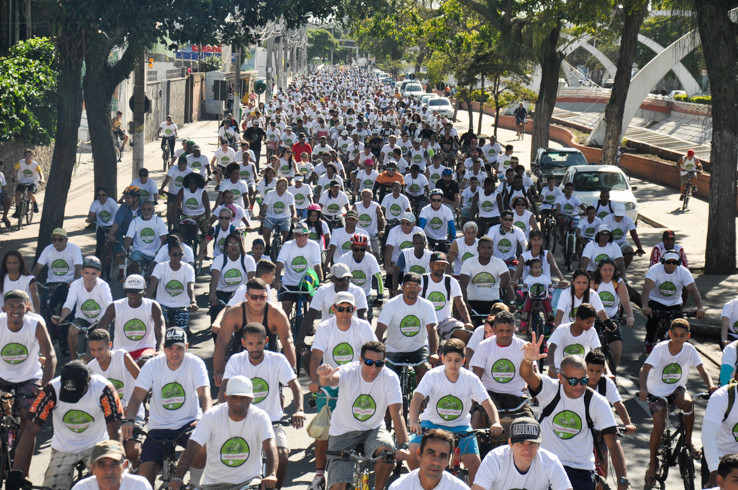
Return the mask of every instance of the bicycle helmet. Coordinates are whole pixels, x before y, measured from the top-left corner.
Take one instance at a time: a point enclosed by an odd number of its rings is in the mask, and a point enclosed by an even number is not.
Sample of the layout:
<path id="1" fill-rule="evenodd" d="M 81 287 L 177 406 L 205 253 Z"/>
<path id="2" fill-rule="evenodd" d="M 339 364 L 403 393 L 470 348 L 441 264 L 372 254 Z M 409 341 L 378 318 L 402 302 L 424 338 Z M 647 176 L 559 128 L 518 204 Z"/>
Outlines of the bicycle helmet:
<path id="1" fill-rule="evenodd" d="M 315 204 L 310 204 L 307 209 L 308 209 L 308 213 L 310 211 L 315 211 L 322 212 L 322 208 L 320 204 L 314 203 Z"/>
<path id="2" fill-rule="evenodd" d="M 453 170 L 447 167 L 442 170 L 442 175 L 453 175 Z"/>
<path id="3" fill-rule="evenodd" d="M 368 246 L 369 240 L 367 236 L 365 234 L 361 233 L 356 233 L 351 236 L 350 241 L 351 245 Z"/>
<path id="4" fill-rule="evenodd" d="M 438 189 L 433 189 L 430 193 L 430 195 L 431 197 L 436 196 L 443 196 L 443 194 L 442 190 Z"/>
<path id="5" fill-rule="evenodd" d="M 125 196 L 139 197 L 140 195 L 140 188 L 136 186 L 129 186 L 124 189 L 123 194 Z"/>

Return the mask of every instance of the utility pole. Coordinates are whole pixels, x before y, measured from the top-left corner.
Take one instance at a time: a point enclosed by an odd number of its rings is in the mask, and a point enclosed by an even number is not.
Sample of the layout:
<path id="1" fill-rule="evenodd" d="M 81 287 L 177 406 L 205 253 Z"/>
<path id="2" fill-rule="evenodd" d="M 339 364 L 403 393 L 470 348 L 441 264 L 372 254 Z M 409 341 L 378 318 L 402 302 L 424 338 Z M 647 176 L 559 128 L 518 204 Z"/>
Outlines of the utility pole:
<path id="1" fill-rule="evenodd" d="M 235 81 L 234 86 L 234 115 L 240 126 L 241 116 L 241 63 L 241 45 L 234 46 L 235 55 L 234 74 Z"/>
<path id="2" fill-rule="evenodd" d="M 134 75 L 134 86 L 133 97 L 134 101 L 133 132 L 133 136 L 132 140 L 133 148 L 132 179 L 135 180 L 138 176 L 139 170 L 144 167 L 145 122 L 145 113 L 146 109 L 145 104 L 146 98 L 145 94 L 146 80 L 146 66 L 145 53 L 141 53 L 139 61 L 135 66 Z"/>
<path id="3" fill-rule="evenodd" d="M 272 58 L 274 49 L 274 38 L 270 37 L 267 41 L 266 60 L 266 90 L 265 101 L 271 100 L 273 95 L 272 91 L 273 71 L 274 71 L 273 62 Z"/>

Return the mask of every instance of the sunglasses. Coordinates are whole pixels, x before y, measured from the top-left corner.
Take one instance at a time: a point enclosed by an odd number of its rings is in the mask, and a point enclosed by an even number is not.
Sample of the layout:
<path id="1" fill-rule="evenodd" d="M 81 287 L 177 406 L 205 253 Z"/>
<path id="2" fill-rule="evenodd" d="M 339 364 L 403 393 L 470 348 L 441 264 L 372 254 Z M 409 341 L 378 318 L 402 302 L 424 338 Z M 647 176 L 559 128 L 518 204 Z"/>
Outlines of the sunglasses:
<path id="1" fill-rule="evenodd" d="M 502 218 L 502 221 L 511 221 L 509 222 L 513 221 L 513 218 Z"/>
<path id="2" fill-rule="evenodd" d="M 678 261 L 673 261 L 669 260 L 671 261 L 665 261 L 665 264 L 673 265 L 677 265 L 679 264 Z"/>
<path id="3" fill-rule="evenodd" d="M 606 236 L 610 236 L 611 234 L 611 232 L 602 231 L 604 232 L 600 232 L 599 231 L 600 235 Z"/>
<path id="4" fill-rule="evenodd" d="M 355 307 L 353 306 L 345 306 L 347 307 L 340 306 L 336 306 L 335 309 L 338 312 L 342 313 L 346 312 L 349 313 L 353 313 L 355 309 Z"/>
<path id="5" fill-rule="evenodd" d="M 568 382 L 570 386 L 576 386 L 577 384 L 586 385 L 587 385 L 589 379 L 590 378 L 586 376 L 581 378 L 571 377 L 567 377 L 563 376 Z"/>
<path id="6" fill-rule="evenodd" d="M 63 242 L 67 239 L 65 238 L 52 238 L 52 242 Z"/>
<path id="7" fill-rule="evenodd" d="M 431 202 L 435 202 L 437 203 L 442 202 L 442 199 L 431 199 Z"/>
<path id="8" fill-rule="evenodd" d="M 379 368 L 380 368 L 384 367 L 385 363 L 385 361 L 378 361 L 370 359 L 363 359 L 364 364 L 370 367 L 375 366 Z"/>
<path id="9" fill-rule="evenodd" d="M 219 216 L 219 219 L 222 220 L 228 220 L 231 218 L 227 216 Z"/>
<path id="10" fill-rule="evenodd" d="M 347 281 L 351 278 L 347 277 L 344 277 L 340 278 L 335 278 L 336 281 Z"/>
<path id="11" fill-rule="evenodd" d="M 267 299 L 267 295 L 266 294 L 260 295 L 253 295 L 249 294 L 249 299 L 253 301 L 265 300 Z"/>

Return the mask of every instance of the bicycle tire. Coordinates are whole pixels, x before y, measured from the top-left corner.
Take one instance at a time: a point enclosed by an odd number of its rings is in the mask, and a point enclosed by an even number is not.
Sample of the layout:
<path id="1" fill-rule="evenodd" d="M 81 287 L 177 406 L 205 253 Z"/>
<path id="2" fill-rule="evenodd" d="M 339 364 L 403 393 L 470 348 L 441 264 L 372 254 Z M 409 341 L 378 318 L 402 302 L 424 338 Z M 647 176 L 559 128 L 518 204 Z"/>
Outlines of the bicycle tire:
<path id="1" fill-rule="evenodd" d="M 573 233 L 567 233 L 565 247 L 565 263 L 569 272 L 573 271 L 572 270 L 572 263 L 575 252 L 576 244 L 576 239 Z"/>
<path id="2" fill-rule="evenodd" d="M 169 148 L 168 143 L 165 143 L 165 148 L 163 151 L 163 155 L 162 159 L 163 163 L 163 171 L 166 172 L 168 171 L 169 152 Z"/>
<path id="3" fill-rule="evenodd" d="M 273 262 L 276 263 L 281 249 L 282 243 L 282 237 L 281 232 L 277 231 L 273 236 L 270 253 L 270 257 Z"/>
<path id="4" fill-rule="evenodd" d="M 670 442 L 667 430 L 662 435 L 657 453 L 657 462 L 658 466 L 655 477 L 657 481 L 664 485 L 668 476 L 671 457 L 671 451 Z"/>
<path id="5" fill-rule="evenodd" d="M 680 475 L 683 481 L 685 490 L 695 490 L 694 480 L 695 474 L 694 460 L 692 458 L 687 447 L 685 445 L 681 450 L 678 457 L 678 463 L 680 470 Z"/>
<path id="6" fill-rule="evenodd" d="M 25 216 L 26 220 L 26 224 L 29 225 L 32 223 L 34 213 L 33 208 L 29 200 L 26 205 L 26 214 Z"/>
<path id="7" fill-rule="evenodd" d="M 603 348 L 601 349 L 605 356 L 607 364 L 611 372 L 614 376 L 616 369 L 615 358 L 613 353 L 609 347 L 609 344 L 602 344 Z"/>
<path id="8" fill-rule="evenodd" d="M 112 262 L 107 244 L 102 247 L 100 255 L 101 255 L 100 260 L 102 268 L 101 271 L 101 278 L 105 281 L 109 283 L 111 274 L 111 267 L 110 263 Z"/>
<path id="9" fill-rule="evenodd" d="M 685 211 L 688 209 L 688 205 L 691 193 L 689 187 L 685 190 L 682 206 L 682 210 Z"/>
<path id="10" fill-rule="evenodd" d="M 28 200 L 25 194 L 22 194 L 19 204 L 18 214 L 18 218 L 17 230 L 20 231 L 22 226 L 28 204 Z"/>
<path id="11" fill-rule="evenodd" d="M 296 306 L 295 315 L 293 319 L 292 331 L 293 339 L 297 338 L 298 331 L 304 320 L 306 312 L 304 310 L 307 302 L 303 300 L 301 296 L 298 296 L 298 301 Z M 297 347 L 295 346 L 296 369 L 296 373 L 299 377 L 301 366 L 302 353 L 297 351 Z"/>

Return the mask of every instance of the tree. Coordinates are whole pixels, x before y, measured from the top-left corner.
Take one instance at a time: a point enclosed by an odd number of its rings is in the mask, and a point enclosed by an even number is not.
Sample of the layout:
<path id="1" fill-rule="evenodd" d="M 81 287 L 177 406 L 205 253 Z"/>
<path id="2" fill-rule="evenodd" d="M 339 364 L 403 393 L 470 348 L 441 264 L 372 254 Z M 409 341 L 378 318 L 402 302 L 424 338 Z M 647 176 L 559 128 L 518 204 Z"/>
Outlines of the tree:
<path id="1" fill-rule="evenodd" d="M 641 25 L 647 13 L 649 0 L 624 0 L 622 5 L 624 19 L 623 28 L 621 32 L 620 47 L 615 78 L 609 101 L 605 109 L 605 117 L 606 127 L 602 153 L 603 163 L 612 165 L 616 164 L 617 152 L 621 140 L 624 111 L 630 85 L 633 60 L 638 41 L 638 36 Z"/>
<path id="2" fill-rule="evenodd" d="M 731 10 L 738 7 L 738 0 L 693 0 L 701 43 L 706 47 L 703 51 L 712 90 L 712 121 L 713 135 L 711 153 L 711 170 L 708 227 L 705 260 L 705 273 L 710 274 L 733 274 L 736 268 L 736 228 L 735 224 L 736 182 L 736 157 L 738 153 L 738 78 L 738 28 L 731 18 Z"/>
<path id="3" fill-rule="evenodd" d="M 321 58 L 325 63 L 326 57 L 330 51 L 338 51 L 340 46 L 338 42 L 330 31 L 323 29 L 312 29 L 307 31 L 309 44 L 308 51 L 308 57 L 311 59 L 316 58 Z"/>
<path id="4" fill-rule="evenodd" d="M 217 71 L 222 69 L 223 66 L 222 61 L 220 56 L 214 56 L 212 55 L 203 57 L 200 63 L 200 70 L 203 72 Z"/>

